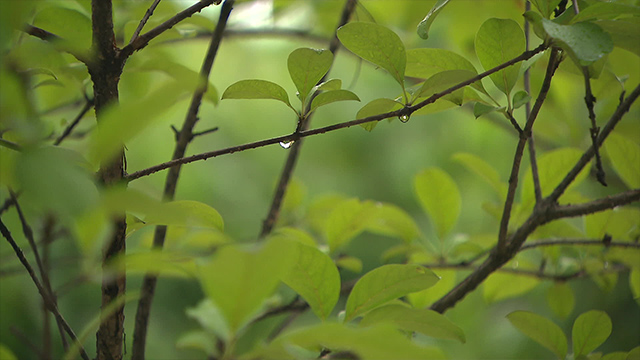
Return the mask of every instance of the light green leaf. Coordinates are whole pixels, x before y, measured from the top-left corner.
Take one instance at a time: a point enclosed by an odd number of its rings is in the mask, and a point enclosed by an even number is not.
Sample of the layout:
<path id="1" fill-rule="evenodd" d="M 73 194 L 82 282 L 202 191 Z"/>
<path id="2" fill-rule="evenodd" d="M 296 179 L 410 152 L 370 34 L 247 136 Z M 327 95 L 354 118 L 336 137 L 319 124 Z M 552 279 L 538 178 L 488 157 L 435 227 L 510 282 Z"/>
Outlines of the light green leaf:
<path id="1" fill-rule="evenodd" d="M 566 337 L 558 325 L 546 318 L 530 312 L 524 311 L 515 311 L 506 316 L 511 324 L 524 334 L 553 352 L 559 359 L 564 359 L 568 350 L 568 346 Z"/>
<path id="2" fill-rule="evenodd" d="M 289 272 L 295 259 L 295 251 L 289 247 L 287 242 L 269 240 L 256 249 L 234 245 L 225 246 L 218 251 L 209 263 L 201 265 L 199 277 L 203 289 L 208 298 L 213 301 L 223 314 L 231 333 L 235 333 L 254 316 L 265 299 L 273 293 L 283 276 Z"/>
<path id="3" fill-rule="evenodd" d="M 337 194 L 327 194 L 319 196 L 312 201 L 307 210 L 305 216 L 305 221 L 309 223 L 313 230 L 319 233 L 323 233 L 325 231 L 326 225 L 330 215 L 335 208 L 344 201 L 349 200 L 345 196 Z"/>
<path id="4" fill-rule="evenodd" d="M 151 250 L 145 252 L 129 253 L 123 256 L 117 258 L 108 264 L 107 269 L 113 271 L 120 273 L 135 274 L 152 274 L 158 276 L 166 276 L 182 278 L 189 277 L 196 277 L 197 271 L 193 256 L 173 251 L 163 250 Z"/>
<path id="5" fill-rule="evenodd" d="M 456 276 L 457 272 L 453 270 L 442 269 L 437 271 L 440 279 L 434 286 L 427 289 L 408 294 L 407 297 L 412 306 L 416 308 L 424 308 L 429 306 L 434 302 L 449 292 L 456 284 Z"/>
<path id="6" fill-rule="evenodd" d="M 180 97 L 192 90 L 188 85 L 177 81 L 171 81 L 160 87 L 155 91 L 144 98 L 111 106 L 104 110 L 98 122 L 98 126 L 91 136 L 89 147 L 89 159 L 95 164 L 111 159 L 121 151 L 123 144 L 132 139 L 139 134 L 161 116 L 166 113 L 168 109 L 176 103 Z"/>
<path id="7" fill-rule="evenodd" d="M 17 358 L 13 353 L 8 347 L 1 343 L 0 344 L 0 359 L 9 360 L 17 360 Z"/>
<path id="8" fill-rule="evenodd" d="M 213 208 L 206 204 L 197 201 L 187 200 L 179 200 L 161 204 L 146 216 L 144 222 L 149 225 L 174 225 L 190 227 L 196 227 L 213 228 L 224 231 L 224 223 L 220 214 Z"/>
<path id="9" fill-rule="evenodd" d="M 640 57 L 640 22 L 636 22 L 620 20 L 601 20 L 601 21 L 594 22 L 610 35 L 614 45 L 621 48 L 630 51 Z"/>
<path id="10" fill-rule="evenodd" d="M 640 346 L 638 346 L 634 348 L 627 354 L 626 360 L 640 360 Z"/>
<path id="11" fill-rule="evenodd" d="M 587 355 L 603 343 L 609 336 L 612 330 L 612 325 L 611 320 L 605 312 L 597 310 L 592 310 L 582 314 L 575 320 L 572 331 L 572 338 L 574 355 L 575 359 L 582 355 Z"/>
<path id="12" fill-rule="evenodd" d="M 386 235 L 399 237 L 408 243 L 418 237 L 420 233 L 419 229 L 415 222 L 409 215 L 409 214 L 400 208 L 392 204 L 380 204 L 378 214 L 368 225 L 367 230 Z"/>
<path id="13" fill-rule="evenodd" d="M 571 19 L 571 23 L 576 23 L 588 20 L 601 19 L 605 19 L 609 20 L 621 16 L 636 16 L 640 15 L 640 7 L 638 6 L 610 2 L 604 2 L 600 3 L 595 3 L 583 9 Z"/>
<path id="14" fill-rule="evenodd" d="M 361 108 L 358 112 L 356 116 L 359 119 L 381 114 L 401 109 L 404 105 L 394 100 L 386 98 L 380 98 L 371 101 Z M 374 127 L 378 124 L 378 120 L 366 123 L 360 125 L 367 131 L 372 131 Z"/>
<path id="15" fill-rule="evenodd" d="M 37 13 L 33 21 L 33 25 L 46 30 L 57 35 L 60 38 L 53 41 L 58 46 L 80 52 L 88 52 L 92 42 L 92 35 L 91 21 L 88 16 L 78 11 L 63 7 L 55 7 L 46 7 Z"/>
<path id="16" fill-rule="evenodd" d="M 344 324 L 332 323 L 324 323 L 294 330 L 279 337 L 265 348 L 253 354 L 250 358 L 285 360 L 300 360 L 300 353 L 289 350 L 296 347 L 315 351 L 315 359 L 322 348 L 330 348 L 335 354 L 344 351 L 354 353 L 358 359 L 367 360 L 396 359 L 445 359 L 444 354 L 438 348 L 420 346 L 403 335 L 392 326 L 388 324 L 381 324 L 363 328 L 352 327 Z"/>
<path id="17" fill-rule="evenodd" d="M 343 256 L 336 260 L 336 265 L 341 268 L 349 270 L 355 273 L 359 273 L 362 271 L 363 265 L 361 260 L 355 257 L 351 256 Z"/>
<path id="18" fill-rule="evenodd" d="M 522 30 L 516 21 L 509 19 L 503 19 L 491 18 L 483 23 L 476 36 L 475 43 L 476 53 L 481 63 L 486 70 L 493 68 L 514 58 L 521 54 L 525 49 L 525 38 Z M 498 89 L 507 95 L 509 95 L 518 78 L 521 65 L 519 62 L 489 76 Z"/>
<path id="19" fill-rule="evenodd" d="M 298 242 L 290 242 L 291 246 L 295 247 L 297 254 L 295 263 L 288 273 L 285 274 L 282 281 L 303 297 L 317 316 L 324 320 L 329 316 L 338 300 L 340 293 L 340 276 L 336 267 L 331 258 L 317 249 Z"/>
<path id="20" fill-rule="evenodd" d="M 601 360 L 626 360 L 627 356 L 627 352 L 615 352 L 604 355 L 599 359 Z"/>
<path id="21" fill-rule="evenodd" d="M 390 304 L 375 309 L 366 314 L 359 324 L 362 326 L 370 326 L 374 324 L 387 322 L 395 325 L 404 330 L 421 333 L 428 336 L 443 339 L 450 339 L 465 343 L 466 339 L 463 330 L 443 315 L 428 309 L 415 309 L 400 305 L 394 304 Z"/>
<path id="22" fill-rule="evenodd" d="M 422 86 L 413 96 L 414 101 L 419 98 L 428 97 L 445 90 L 457 84 L 475 77 L 476 73 L 468 70 L 448 70 L 435 74 L 425 81 Z M 447 99 L 458 105 L 461 105 L 464 99 L 464 88 L 461 88 L 446 96 Z"/>
<path id="23" fill-rule="evenodd" d="M 563 319 L 570 315 L 574 308 L 575 304 L 575 300 L 574 293 L 570 285 L 565 282 L 560 283 L 554 283 L 553 286 L 548 289 L 546 296 L 547 302 L 554 314 Z"/>
<path id="24" fill-rule="evenodd" d="M 490 303 L 522 295 L 530 291 L 540 283 L 539 279 L 532 277 L 522 276 L 506 273 L 493 273 L 485 281 L 483 287 L 483 296 L 486 302 Z"/>
<path id="25" fill-rule="evenodd" d="M 343 26 L 337 31 L 337 35 L 343 45 L 352 52 L 360 57 L 377 65 L 388 71 L 404 89 L 404 76 L 406 64 L 406 51 L 403 43 L 397 34 L 385 27 L 374 23 L 356 22 L 352 22 Z"/>
<path id="26" fill-rule="evenodd" d="M 529 102 L 531 100 L 531 96 L 525 91 L 524 90 L 516 92 L 513 96 L 513 100 L 512 104 L 514 109 L 517 109 Z"/>
<path id="27" fill-rule="evenodd" d="M 347 90 L 332 90 L 318 94 L 313 100 L 310 107 L 309 112 L 315 111 L 318 107 L 326 105 L 334 102 L 351 100 L 360 101 L 359 97 L 351 91 Z"/>
<path id="28" fill-rule="evenodd" d="M 273 99 L 281 101 L 291 108 L 293 109 L 290 103 L 286 90 L 279 85 L 269 81 L 263 80 L 241 80 L 229 86 L 222 95 L 222 99 Z"/>
<path id="29" fill-rule="evenodd" d="M 329 70 L 333 60 L 333 55 L 330 51 L 307 48 L 300 48 L 295 50 L 289 55 L 287 64 L 290 75 L 300 95 L 301 102 L 304 104 L 307 97 L 312 88 L 316 85 Z"/>
<path id="30" fill-rule="evenodd" d="M 219 308 L 209 299 L 203 299 L 197 306 L 186 309 L 186 315 L 190 318 L 196 320 L 200 325 L 204 329 L 208 332 L 225 341 L 229 340 L 231 334 L 227 324 Z"/>
<path id="31" fill-rule="evenodd" d="M 614 239 L 633 240 L 634 233 L 633 230 L 637 229 L 640 216 L 640 209 L 631 207 L 621 207 L 613 210 L 609 210 L 596 213 L 590 214 L 585 217 L 586 233 L 588 237 L 601 239 L 607 234 L 611 235 Z"/>
<path id="32" fill-rule="evenodd" d="M 506 196 L 507 186 L 504 182 L 501 181 L 498 171 L 490 164 L 476 155 L 468 153 L 457 153 L 452 156 L 452 159 L 458 162 L 487 182 L 496 192 L 501 198 Z"/>
<path id="33" fill-rule="evenodd" d="M 274 230 L 270 236 L 270 238 L 274 238 L 293 241 L 296 241 L 302 244 L 313 247 L 317 247 L 317 244 L 314 238 L 306 232 L 302 230 L 297 228 L 285 227 L 279 227 Z"/>
<path id="34" fill-rule="evenodd" d="M 540 12 L 545 18 L 549 19 L 551 14 L 553 13 L 553 10 L 557 7 L 561 0 L 532 0 L 532 2 Z"/>
<path id="35" fill-rule="evenodd" d="M 419 24 L 417 28 L 417 32 L 419 36 L 423 39 L 428 39 L 428 33 L 431 25 L 441 10 L 448 4 L 450 0 L 438 0 L 423 20 Z"/>
<path id="36" fill-rule="evenodd" d="M 317 90 L 326 91 L 334 90 L 338 90 L 341 89 L 342 85 L 342 81 L 339 79 L 331 79 L 327 81 L 322 83 L 317 86 Z"/>
<path id="37" fill-rule="evenodd" d="M 448 174 L 439 168 L 429 168 L 421 172 L 414 177 L 414 190 L 423 208 L 429 216 L 433 224 L 437 231 L 438 237 L 442 240 L 450 232 L 457 221 L 461 208 L 461 200 L 458 188 L 456 184 Z"/>
<path id="38" fill-rule="evenodd" d="M 181 349 L 193 349 L 202 351 L 206 354 L 213 357 L 219 355 L 217 350 L 215 346 L 216 341 L 215 337 L 208 333 L 204 331 L 200 330 L 194 330 L 181 335 L 176 341 L 176 348 Z"/>
<path id="39" fill-rule="evenodd" d="M 437 275 L 430 270 L 418 265 L 409 265 L 392 264 L 379 267 L 369 272 L 360 278 L 353 288 L 347 300 L 346 306 L 345 323 L 389 301 L 414 292 L 426 289 L 436 284 L 439 279 Z"/>
<path id="40" fill-rule="evenodd" d="M 640 144 L 630 139 L 613 131 L 603 145 L 615 171 L 629 188 L 640 188 Z"/>
<path id="41" fill-rule="evenodd" d="M 363 231 L 376 217 L 380 208 L 374 202 L 368 201 L 362 202 L 357 199 L 350 199 L 339 204 L 330 214 L 326 222 L 324 230 L 331 252 L 345 245 L 352 239 Z"/>

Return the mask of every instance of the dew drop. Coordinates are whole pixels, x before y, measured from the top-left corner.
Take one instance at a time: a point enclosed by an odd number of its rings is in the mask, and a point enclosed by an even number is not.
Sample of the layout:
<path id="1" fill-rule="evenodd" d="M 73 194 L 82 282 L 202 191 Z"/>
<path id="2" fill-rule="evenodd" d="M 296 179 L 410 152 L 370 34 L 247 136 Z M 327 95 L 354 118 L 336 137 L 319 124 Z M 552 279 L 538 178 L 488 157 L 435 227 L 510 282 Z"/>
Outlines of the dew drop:
<path id="1" fill-rule="evenodd" d="M 293 141 L 283 141 L 278 144 L 284 149 L 289 149 L 292 145 L 295 142 Z"/>
<path id="2" fill-rule="evenodd" d="M 408 122 L 410 117 L 407 115 L 402 115 L 398 117 L 398 118 L 401 122 L 406 123 Z"/>

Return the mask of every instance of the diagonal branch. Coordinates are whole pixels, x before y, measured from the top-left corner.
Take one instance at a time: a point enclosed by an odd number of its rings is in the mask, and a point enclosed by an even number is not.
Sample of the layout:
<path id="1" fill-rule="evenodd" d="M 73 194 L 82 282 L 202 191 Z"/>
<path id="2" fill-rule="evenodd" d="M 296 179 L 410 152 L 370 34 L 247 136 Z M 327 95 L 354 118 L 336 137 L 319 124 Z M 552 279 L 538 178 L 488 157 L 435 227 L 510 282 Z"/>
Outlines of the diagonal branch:
<path id="1" fill-rule="evenodd" d="M 145 13 L 145 14 L 138 25 L 131 38 L 129 44 L 131 44 L 137 38 L 149 19 L 153 14 L 156 8 L 159 4 L 161 0 L 155 0 L 152 4 Z"/>
<path id="2" fill-rule="evenodd" d="M 201 68 L 200 74 L 201 84 L 194 93 L 181 130 L 176 132 L 176 144 L 172 159 L 182 158 L 186 152 L 187 147 L 195 135 L 193 130 L 198 120 L 198 113 L 204 94 L 207 89 L 208 79 L 223 36 L 226 25 L 234 4 L 234 0 L 225 0 L 206 55 Z M 145 360 L 145 349 L 149 317 L 158 277 L 153 274 L 146 274 L 143 280 L 140 298 L 136 314 L 133 342 L 132 360 Z M 166 178 L 163 196 L 164 200 L 174 200 L 181 166 L 176 166 L 171 168 Z M 167 226 L 156 226 L 154 234 L 153 247 L 159 249 L 164 245 L 167 230 Z"/>
<path id="3" fill-rule="evenodd" d="M 30 35 L 38 38 L 45 41 L 53 43 L 61 43 L 65 40 L 57 35 L 45 30 L 35 26 L 27 24 L 23 29 L 23 31 Z M 64 51 L 70 54 L 76 58 L 76 59 L 85 64 L 89 64 L 90 60 L 87 54 L 80 53 L 66 46 L 62 45 L 60 48 Z"/>
<path id="4" fill-rule="evenodd" d="M 54 143 L 54 145 L 59 145 L 66 137 L 70 135 L 73 130 L 79 123 L 84 116 L 93 106 L 93 100 L 88 98 L 87 98 L 85 103 L 83 107 L 80 112 L 68 127 L 66 127 L 62 134 L 58 137 Z"/>
<path id="5" fill-rule="evenodd" d="M 201 0 L 201 1 L 182 11 L 177 14 L 163 23 L 157 26 L 144 34 L 137 37 L 131 42 L 123 48 L 120 54 L 122 58 L 126 58 L 135 52 L 143 48 L 152 40 L 164 32 L 170 29 L 180 22 L 207 7 L 213 4 L 218 5 L 223 1 L 221 0 Z"/>
<path id="6" fill-rule="evenodd" d="M 459 89 L 469 85 L 509 66 L 532 57 L 536 54 L 543 51 L 547 48 L 547 44 L 542 44 L 533 50 L 528 51 L 509 61 L 449 88 L 441 92 L 435 94 L 419 103 L 402 109 L 381 114 L 353 120 L 324 127 L 281 136 L 227 148 L 176 159 L 135 172 L 126 176 L 125 180 L 130 181 L 176 166 L 219 156 L 285 142 L 296 141 L 302 138 L 325 133 L 362 124 L 402 116 L 409 116 L 414 112 Z"/>

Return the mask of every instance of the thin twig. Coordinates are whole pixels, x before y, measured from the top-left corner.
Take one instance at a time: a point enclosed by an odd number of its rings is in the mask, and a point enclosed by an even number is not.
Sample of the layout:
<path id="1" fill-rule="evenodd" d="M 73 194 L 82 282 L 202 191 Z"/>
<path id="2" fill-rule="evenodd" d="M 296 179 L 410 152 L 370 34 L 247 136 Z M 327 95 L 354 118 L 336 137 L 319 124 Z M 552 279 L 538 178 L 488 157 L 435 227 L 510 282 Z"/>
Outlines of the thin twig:
<path id="1" fill-rule="evenodd" d="M 281 142 L 296 141 L 302 138 L 346 128 L 370 122 L 379 121 L 386 119 L 405 115 L 408 116 L 414 112 L 459 89 L 469 85 L 511 65 L 528 59 L 547 48 L 547 44 L 542 44 L 535 49 L 527 52 L 507 62 L 447 89 L 432 96 L 418 104 L 406 107 L 402 109 L 368 117 L 349 121 L 315 129 L 303 131 L 277 137 L 203 153 L 176 159 L 147 168 L 130 174 L 125 177 L 127 181 L 130 181 L 176 166 L 219 156 L 280 143 Z"/>
<path id="2" fill-rule="evenodd" d="M 0 137 L 0 146 L 3 146 L 10 149 L 17 151 L 22 151 L 22 146 L 18 144 L 4 139 Z"/>
<path id="3" fill-rule="evenodd" d="M 54 43 L 59 43 L 63 41 L 63 39 L 57 35 L 43 29 L 30 25 L 25 25 L 23 31 L 30 35 L 38 38 L 42 40 Z M 90 60 L 89 56 L 86 54 L 80 53 L 73 49 L 66 47 L 62 46 L 62 50 L 70 54 L 76 58 L 76 59 L 85 64 L 89 64 Z"/>
<path id="4" fill-rule="evenodd" d="M 601 238 L 600 240 L 594 239 L 551 239 L 547 240 L 537 240 L 533 242 L 523 245 L 520 249 L 520 251 L 541 247 L 554 246 L 601 246 L 610 247 L 631 248 L 635 248 L 640 249 L 640 243 L 627 242 L 617 241 L 613 241 L 607 244 L 605 244 Z"/>
<path id="5" fill-rule="evenodd" d="M 552 49 L 546 73 L 540 91 L 530 115 L 527 119 L 526 123 L 517 145 L 508 184 L 509 185 L 499 229 L 498 244 L 497 248 L 499 252 L 504 250 L 506 246 L 507 236 L 512 207 L 515 198 L 515 194 L 517 187 L 520 167 L 525 145 L 531 133 L 533 125 L 541 107 L 545 100 L 550 87 L 551 81 L 558 65 L 557 61 L 559 49 Z"/>
<path id="6" fill-rule="evenodd" d="M 22 251 L 13 238 L 10 232 L 0 218 L 0 232 L 12 247 L 17 256 L 29 274 L 39 293 L 50 310 L 59 321 L 63 325 L 64 329 L 74 342 L 79 342 L 74 332 L 60 313 L 56 305 L 38 279 L 33 269 L 25 257 Z M 85 360 L 89 360 L 89 357 L 81 344 L 77 343 L 80 350 L 81 357 Z"/>
<path id="7" fill-rule="evenodd" d="M 635 202 L 640 201 L 640 189 L 634 189 L 618 194 L 609 196 L 585 203 L 560 206 L 556 206 L 548 216 L 552 219 L 582 216 L 594 213 Z"/>
<path id="8" fill-rule="evenodd" d="M 596 143 L 600 129 L 596 123 L 596 115 L 594 110 L 594 106 L 596 99 L 592 92 L 590 82 L 590 76 L 588 67 L 584 66 L 582 68 L 585 86 L 585 98 L 584 98 L 588 111 L 591 124 L 590 133 L 593 147 L 595 151 L 595 156 L 596 178 L 603 186 L 607 186 L 606 180 L 599 149 Z"/>
<path id="9" fill-rule="evenodd" d="M 154 0 L 154 1 L 150 7 L 148 8 L 133 34 L 130 40 L 129 44 L 133 43 L 133 42 L 138 36 L 151 16 L 152 16 L 156 8 L 161 0 Z"/>
<path id="10" fill-rule="evenodd" d="M 54 143 L 57 147 L 67 136 L 71 134 L 72 130 L 76 127 L 84 116 L 93 106 L 93 100 L 86 98 L 86 102 L 80 112 L 68 127 L 66 127 L 62 134 L 58 138 Z"/>
<path id="11" fill-rule="evenodd" d="M 300 140 L 294 142 L 288 152 L 287 158 L 280 176 L 267 216 L 263 222 L 261 232 L 259 237 L 263 238 L 271 232 L 279 216 L 281 205 L 297 161 L 303 142 L 304 141 Z M 346 24 L 351 16 L 357 4 L 357 0 L 347 0 L 341 13 L 341 17 L 335 30 L 334 35 L 329 47 L 329 51 L 334 55 L 334 59 L 340 43 L 337 34 L 337 29 Z M 309 128 L 313 114 L 310 114 L 299 121 L 296 133 L 307 130 Z M 319 80 L 318 84 L 326 81 L 329 71 Z M 309 101 L 310 103 L 317 94 L 315 92 Z"/>
<path id="12" fill-rule="evenodd" d="M 137 37 L 130 43 L 122 49 L 120 55 L 122 58 L 126 58 L 134 52 L 143 48 L 152 40 L 167 30 L 168 30 L 183 20 L 191 16 L 205 8 L 213 4 L 219 4 L 222 0 L 202 0 L 186 9 L 149 31 Z"/>
<path id="13" fill-rule="evenodd" d="M 528 142 L 528 146 L 530 165 L 532 173 L 532 177 L 536 204 L 542 200 L 541 186 L 540 185 L 535 146 L 534 134 L 532 129 Z M 530 66 L 525 71 L 523 76 L 524 84 L 524 89 L 529 95 L 531 94 L 530 79 Z M 526 18 L 525 19 L 524 28 L 526 44 L 526 50 L 530 49 L 530 24 Z M 531 103 L 529 100 L 525 105 L 525 113 L 527 120 L 530 116 L 531 112 Z M 525 11 L 531 11 L 531 0 L 526 0 Z"/>
<path id="14" fill-rule="evenodd" d="M 177 141 L 172 158 L 177 159 L 183 157 L 189 144 L 194 137 L 193 129 L 198 120 L 198 114 L 202 99 L 207 89 L 208 79 L 221 42 L 226 25 L 234 4 L 234 0 L 226 0 L 222 6 L 220 15 L 207 52 L 200 71 L 201 84 L 194 93 L 184 122 L 181 130 L 176 133 Z M 144 277 L 136 315 L 132 348 L 132 360 L 145 360 L 146 339 L 150 312 L 157 282 L 157 275 L 148 274 Z M 181 167 L 177 166 L 170 169 L 166 179 L 163 196 L 164 200 L 172 200 L 175 196 L 176 189 Z M 154 248 L 162 248 L 164 244 L 167 230 L 166 226 L 158 226 L 155 230 L 153 244 Z M 209 130 L 200 134 L 213 131 Z"/>

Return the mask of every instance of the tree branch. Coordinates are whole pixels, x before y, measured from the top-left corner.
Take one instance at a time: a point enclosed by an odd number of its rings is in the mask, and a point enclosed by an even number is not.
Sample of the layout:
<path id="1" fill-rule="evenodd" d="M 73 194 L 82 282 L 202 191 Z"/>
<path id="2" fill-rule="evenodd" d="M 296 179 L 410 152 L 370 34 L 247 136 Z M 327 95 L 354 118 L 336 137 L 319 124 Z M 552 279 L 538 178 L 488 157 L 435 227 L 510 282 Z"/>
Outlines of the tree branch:
<path id="1" fill-rule="evenodd" d="M 409 116 L 414 112 L 434 102 L 442 97 L 471 84 L 500 70 L 521 61 L 527 60 L 536 54 L 543 51 L 547 48 L 547 44 L 542 44 L 535 49 L 525 52 L 519 56 L 507 62 L 443 91 L 433 95 L 420 103 L 402 109 L 381 114 L 353 120 L 324 127 L 281 136 L 209 152 L 194 155 L 173 160 L 144 169 L 130 174 L 125 177 L 128 182 L 172 167 L 197 161 L 233 153 L 262 147 L 283 142 L 297 141 L 302 138 L 325 133 L 362 124 L 405 115 Z"/>
<path id="2" fill-rule="evenodd" d="M 77 343 L 77 345 L 80 350 L 81 357 L 85 360 L 89 360 L 89 357 L 77 338 L 75 334 L 69 325 L 60 313 L 55 303 L 51 298 L 49 294 L 39 281 L 33 269 L 25 257 L 22 251 L 12 237 L 10 232 L 0 218 L 0 232 L 9 243 L 20 261 L 27 271 L 46 305 L 56 318 L 62 325 L 64 329 L 73 341 Z"/>
<path id="3" fill-rule="evenodd" d="M 176 144 L 172 158 L 177 159 L 182 158 L 186 152 L 187 147 L 196 134 L 192 132 L 198 120 L 198 114 L 203 96 L 207 89 L 208 80 L 226 25 L 234 4 L 234 0 L 226 0 L 222 6 L 220 15 L 207 52 L 200 71 L 201 84 L 194 93 L 181 130 L 176 133 Z M 143 280 L 140 297 L 136 314 L 132 351 L 132 360 L 141 360 L 145 359 L 146 338 L 150 313 L 158 277 L 153 274 L 146 274 Z M 174 199 L 181 168 L 179 165 L 171 168 L 166 178 L 163 196 L 164 200 L 170 200 Z M 154 233 L 153 247 L 160 250 L 164 244 L 167 230 L 166 226 L 157 226 Z"/>
<path id="4" fill-rule="evenodd" d="M 71 134 L 72 131 L 77 125 L 84 116 L 93 106 L 93 100 L 86 97 L 86 101 L 80 112 L 72 122 L 63 132 L 54 143 L 54 145 L 59 145 L 67 136 Z"/>
<path id="5" fill-rule="evenodd" d="M 262 229 L 260 235 L 261 238 L 269 234 L 272 230 L 279 216 L 281 206 L 285 193 L 298 158 L 303 141 L 299 140 L 294 142 L 288 153 L 287 159 L 284 166 L 267 216 L 263 223 Z M 341 16 L 335 31 L 334 36 L 330 44 L 329 50 L 334 56 L 339 47 L 340 42 L 337 36 L 337 29 L 346 24 L 354 11 L 357 3 L 357 0 L 346 0 L 345 4 L 342 11 Z M 313 113 L 300 121 L 299 127 L 296 132 L 307 130 L 309 127 Z M 329 71 L 319 80 L 318 84 L 326 81 Z M 313 97 L 308 101 L 312 101 L 314 96 L 318 93 L 314 93 Z"/>
<path id="6" fill-rule="evenodd" d="M 142 30 L 149 19 L 153 14 L 156 8 L 161 0 L 155 0 L 145 13 L 139 24 L 133 34 L 130 40 L 129 44 L 133 43 L 139 35 Z"/>
<path id="7" fill-rule="evenodd" d="M 590 135 L 595 154 L 596 179 L 604 186 L 608 186 L 605 179 L 605 174 L 602 163 L 599 148 L 596 144 L 600 128 L 596 125 L 596 115 L 594 110 L 594 106 L 596 99 L 592 92 L 590 82 L 590 76 L 588 67 L 584 66 L 582 68 L 585 86 L 585 95 L 584 99 L 588 110 L 590 122 L 591 122 Z M 573 5 L 577 7 L 577 4 Z"/>
<path id="8" fill-rule="evenodd" d="M 509 185 L 499 229 L 498 243 L 497 247 L 498 251 L 503 251 L 506 245 L 508 228 L 513 204 L 517 187 L 520 167 L 525 145 L 528 139 L 531 135 L 532 127 L 541 107 L 545 100 L 550 87 L 551 81 L 559 63 L 558 58 L 559 50 L 554 48 L 551 53 L 546 72 L 540 91 L 533 108 L 528 118 L 524 128 L 520 135 L 513 161 L 511 173 L 509 179 Z"/>
<path id="9" fill-rule="evenodd" d="M 520 251 L 541 247 L 554 246 L 600 246 L 609 247 L 632 248 L 640 249 L 640 243 L 625 242 L 619 241 L 613 241 L 609 243 L 605 244 L 601 238 L 600 240 L 594 239 L 552 239 L 548 240 L 540 240 L 523 245 L 520 249 Z"/>
<path id="10" fill-rule="evenodd" d="M 134 52 L 143 48 L 153 39 L 174 26 L 183 20 L 191 16 L 205 8 L 213 4 L 218 5 L 223 1 L 221 0 L 202 0 L 179 13 L 146 33 L 135 38 L 135 39 L 122 49 L 121 54 L 122 58 L 126 58 Z"/>
<path id="11" fill-rule="evenodd" d="M 557 206 L 551 211 L 550 216 L 551 220 L 556 219 L 581 216 L 603 211 L 635 202 L 640 201 L 640 189 L 634 189 L 622 193 L 595 200 L 587 203 L 571 205 Z"/>

